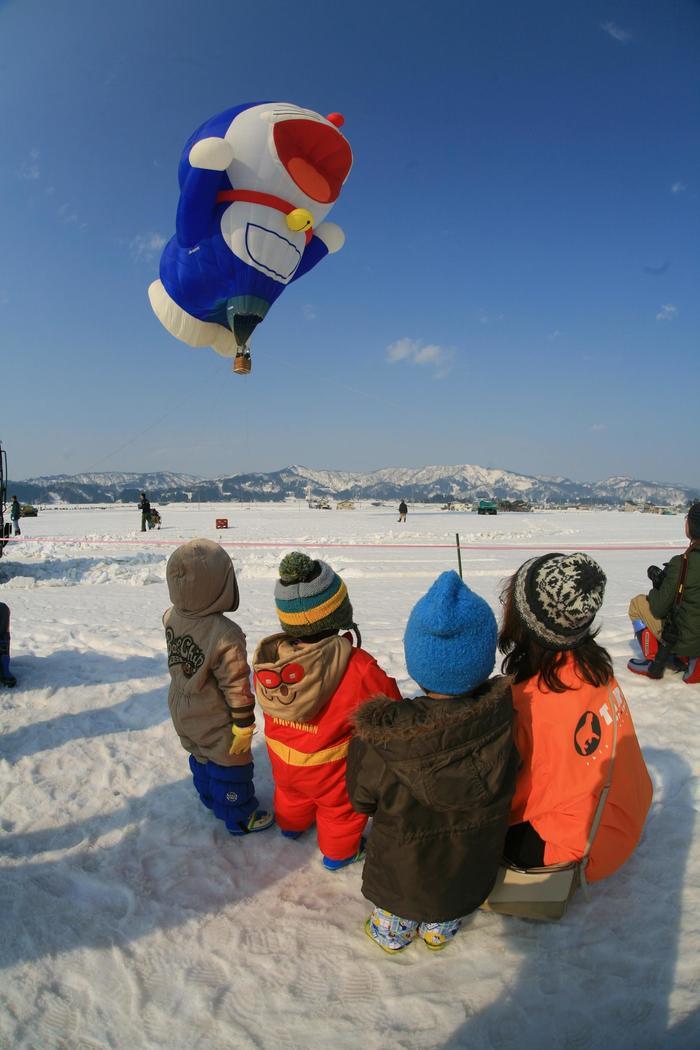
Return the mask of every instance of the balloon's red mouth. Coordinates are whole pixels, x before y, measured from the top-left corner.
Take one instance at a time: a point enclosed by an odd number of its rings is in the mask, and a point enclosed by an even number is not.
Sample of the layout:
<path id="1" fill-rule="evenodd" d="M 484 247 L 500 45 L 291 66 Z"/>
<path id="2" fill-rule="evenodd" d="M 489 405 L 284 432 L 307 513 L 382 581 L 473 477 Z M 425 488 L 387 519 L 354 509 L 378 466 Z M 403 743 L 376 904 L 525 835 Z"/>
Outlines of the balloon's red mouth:
<path id="1" fill-rule="evenodd" d="M 291 119 L 276 123 L 273 127 L 274 144 L 281 162 L 299 189 L 308 197 L 320 203 L 330 203 L 336 200 L 352 165 L 352 152 L 346 139 L 334 128 L 316 121 L 301 119 Z"/>

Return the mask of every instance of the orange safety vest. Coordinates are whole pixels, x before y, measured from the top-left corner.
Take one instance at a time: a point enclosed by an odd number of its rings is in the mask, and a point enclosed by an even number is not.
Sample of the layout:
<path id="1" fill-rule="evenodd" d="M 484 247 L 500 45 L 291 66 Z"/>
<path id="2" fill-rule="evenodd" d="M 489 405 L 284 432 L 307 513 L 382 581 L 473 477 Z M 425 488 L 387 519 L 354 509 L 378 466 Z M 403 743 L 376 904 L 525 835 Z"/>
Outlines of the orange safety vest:
<path id="1" fill-rule="evenodd" d="M 567 690 L 562 693 L 551 692 L 536 676 L 511 688 L 515 712 L 514 737 L 522 762 L 511 809 L 511 824 L 529 821 L 545 843 L 544 861 L 546 865 L 579 860 L 583 857 L 600 793 L 605 783 L 612 746 L 613 724 L 611 704 L 615 703 L 618 722 L 617 747 L 610 790 L 589 858 L 586 876 L 592 882 L 612 874 L 629 858 L 639 840 L 652 799 L 652 785 L 638 742 L 629 707 L 616 681 L 596 688 L 579 678 L 572 654 L 558 673 Z"/>

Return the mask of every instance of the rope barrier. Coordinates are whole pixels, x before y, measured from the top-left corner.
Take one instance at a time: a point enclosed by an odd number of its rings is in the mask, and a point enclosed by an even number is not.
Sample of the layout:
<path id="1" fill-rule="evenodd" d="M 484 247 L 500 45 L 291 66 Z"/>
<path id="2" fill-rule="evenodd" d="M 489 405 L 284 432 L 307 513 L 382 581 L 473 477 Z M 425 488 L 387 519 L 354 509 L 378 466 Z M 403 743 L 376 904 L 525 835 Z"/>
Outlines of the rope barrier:
<path id="1" fill-rule="evenodd" d="M 218 539 L 223 548 L 242 549 L 283 549 L 303 547 L 309 549 L 364 549 L 397 550 L 424 550 L 455 549 L 455 543 L 394 543 L 301 541 L 297 540 L 283 541 L 227 541 Z M 555 550 L 560 552 L 595 551 L 603 552 L 666 551 L 685 550 L 685 546 L 669 544 L 579 544 L 574 546 L 557 544 L 473 544 L 460 542 L 459 550 L 464 551 L 537 551 L 547 552 Z M 31 537 L 23 535 L 18 537 L 8 537 L 2 542 L 13 543 L 50 543 L 69 546 L 136 546 L 144 548 L 153 547 L 174 547 L 184 543 L 185 539 L 123 539 L 75 537 Z"/>

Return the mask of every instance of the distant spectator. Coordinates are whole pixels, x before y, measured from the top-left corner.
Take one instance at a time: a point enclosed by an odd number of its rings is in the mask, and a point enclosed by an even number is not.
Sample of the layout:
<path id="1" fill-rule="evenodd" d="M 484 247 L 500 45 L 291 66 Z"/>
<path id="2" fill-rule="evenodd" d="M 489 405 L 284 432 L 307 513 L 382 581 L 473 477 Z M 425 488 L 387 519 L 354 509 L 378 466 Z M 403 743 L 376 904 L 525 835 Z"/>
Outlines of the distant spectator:
<path id="1" fill-rule="evenodd" d="M 21 530 L 19 524 L 19 520 L 21 516 L 21 506 L 15 494 L 12 498 L 10 517 L 14 527 L 14 535 L 16 536 L 21 535 Z"/>
<path id="2" fill-rule="evenodd" d="M 399 505 L 398 511 L 399 515 L 398 523 L 406 522 L 408 510 L 407 503 L 402 499 Z"/>
<path id="3" fill-rule="evenodd" d="M 152 529 L 151 510 L 150 503 L 144 492 L 141 492 L 138 507 L 142 511 L 141 526 L 141 531 L 144 532 L 148 529 Z"/>

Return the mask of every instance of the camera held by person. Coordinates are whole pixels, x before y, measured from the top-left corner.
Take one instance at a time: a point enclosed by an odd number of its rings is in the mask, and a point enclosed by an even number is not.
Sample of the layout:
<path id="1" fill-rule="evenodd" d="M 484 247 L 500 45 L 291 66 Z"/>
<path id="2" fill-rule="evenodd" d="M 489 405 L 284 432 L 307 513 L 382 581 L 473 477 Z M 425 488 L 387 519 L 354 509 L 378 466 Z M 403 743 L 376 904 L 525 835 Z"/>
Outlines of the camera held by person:
<path id="1" fill-rule="evenodd" d="M 668 563 L 664 563 L 663 568 L 655 565 L 648 566 L 647 575 L 652 584 L 654 589 L 658 590 L 661 586 L 665 577 Z"/>

